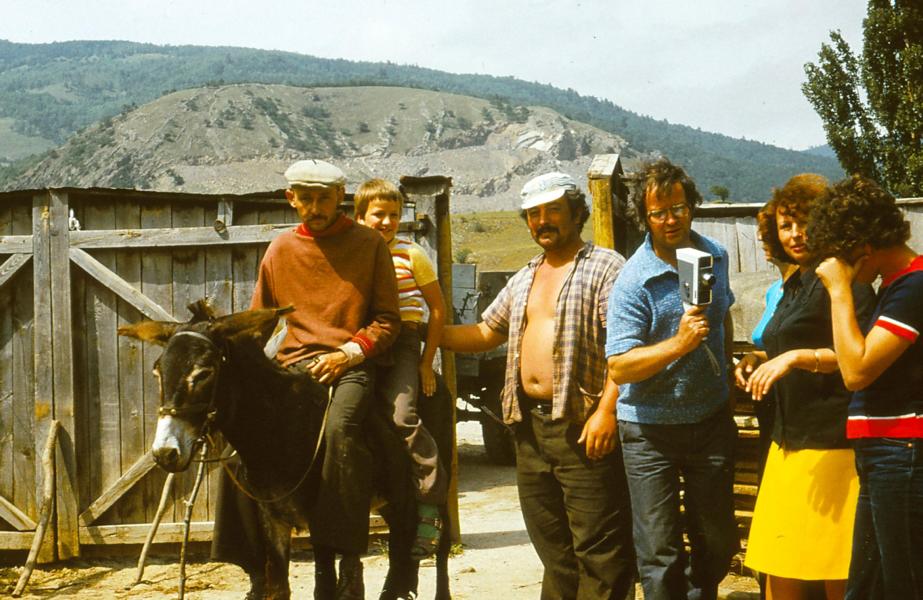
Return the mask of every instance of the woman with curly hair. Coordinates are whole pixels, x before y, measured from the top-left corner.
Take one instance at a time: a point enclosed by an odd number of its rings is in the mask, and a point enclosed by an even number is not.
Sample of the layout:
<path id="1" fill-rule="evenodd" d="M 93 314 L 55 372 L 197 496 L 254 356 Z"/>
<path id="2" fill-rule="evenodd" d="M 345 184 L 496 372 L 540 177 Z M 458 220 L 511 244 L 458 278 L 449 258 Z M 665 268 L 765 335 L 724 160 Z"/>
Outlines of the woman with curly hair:
<path id="1" fill-rule="evenodd" d="M 856 176 L 834 186 L 825 202 L 816 205 L 810 216 L 809 237 L 811 250 L 819 256 L 830 256 L 816 270 L 830 295 L 834 346 L 846 386 L 855 392 L 850 403 L 847 433 L 855 450 L 860 485 L 847 594 L 847 600 L 923 599 L 923 346 L 919 334 L 923 327 L 923 259 L 907 245 L 911 231 L 893 197 L 871 180 Z M 868 326 L 863 328 L 855 316 L 854 281 L 870 282 L 881 276 L 878 301 Z"/>
<path id="2" fill-rule="evenodd" d="M 760 401 L 772 390 L 776 405 L 770 446 L 752 522 L 745 565 L 766 575 L 766 594 L 769 599 L 805 599 L 812 588 L 822 587 L 828 600 L 843 598 L 849 566 L 853 519 L 858 487 L 853 453 L 844 434 L 849 396 L 837 371 L 828 294 L 815 275 L 813 255 L 808 249 L 805 229 L 810 211 L 828 191 L 828 180 L 816 174 L 800 174 L 787 181 L 761 211 L 760 234 L 774 259 L 797 267 L 784 282 L 782 297 L 761 336 L 766 350 L 747 354 L 735 368 L 736 383 Z M 870 286 L 855 286 L 861 313 L 869 314 L 875 301 Z"/>

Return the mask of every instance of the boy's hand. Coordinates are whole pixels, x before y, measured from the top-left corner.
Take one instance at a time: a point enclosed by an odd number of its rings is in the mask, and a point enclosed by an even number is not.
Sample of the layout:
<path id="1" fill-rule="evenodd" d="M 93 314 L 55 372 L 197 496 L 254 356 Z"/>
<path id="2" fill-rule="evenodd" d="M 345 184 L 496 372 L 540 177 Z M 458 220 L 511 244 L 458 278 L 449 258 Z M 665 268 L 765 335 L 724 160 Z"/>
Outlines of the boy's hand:
<path id="1" fill-rule="evenodd" d="M 862 265 L 867 257 L 862 257 L 853 265 L 838 257 L 830 257 L 821 262 L 819 266 L 815 269 L 816 274 L 828 291 L 832 291 L 838 288 L 850 286 L 858 270 Z"/>
<path id="2" fill-rule="evenodd" d="M 431 365 L 421 363 L 419 366 L 419 372 L 421 383 L 421 388 L 425 396 L 431 396 L 435 393 L 436 387 L 436 382 L 434 370 L 433 370 Z"/>

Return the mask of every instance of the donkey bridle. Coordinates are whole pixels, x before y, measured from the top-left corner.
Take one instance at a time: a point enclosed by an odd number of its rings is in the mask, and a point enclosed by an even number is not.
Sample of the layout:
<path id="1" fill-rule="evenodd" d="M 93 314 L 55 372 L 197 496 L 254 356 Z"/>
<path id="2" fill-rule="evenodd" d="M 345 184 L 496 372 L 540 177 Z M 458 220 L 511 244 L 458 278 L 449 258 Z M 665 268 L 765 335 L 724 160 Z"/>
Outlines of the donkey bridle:
<path id="1" fill-rule="evenodd" d="M 203 462 L 220 462 L 230 479 L 241 492 L 252 500 L 262 503 L 277 503 L 291 496 L 301 487 L 317 460 L 324 436 L 330 406 L 332 402 L 333 386 L 330 386 L 326 405 L 321 427 L 312 457 L 305 471 L 293 488 L 281 495 L 273 498 L 261 498 L 248 491 L 228 466 L 228 461 L 236 454 L 236 450 L 228 456 Z M 206 417 L 194 443 L 194 448 L 200 444 L 211 438 L 211 428 L 216 419 L 217 383 L 213 388 L 211 398 L 206 402 L 195 402 L 181 407 L 171 406 L 162 406 L 158 408 L 158 417 L 168 416 L 181 418 L 205 413 Z M 205 335 L 194 331 L 180 331 L 175 333 L 173 337 L 182 335 L 191 336 L 205 341 L 217 351 L 221 358 L 216 376 L 220 374 L 220 365 L 227 361 L 227 356 L 212 339 Z"/>

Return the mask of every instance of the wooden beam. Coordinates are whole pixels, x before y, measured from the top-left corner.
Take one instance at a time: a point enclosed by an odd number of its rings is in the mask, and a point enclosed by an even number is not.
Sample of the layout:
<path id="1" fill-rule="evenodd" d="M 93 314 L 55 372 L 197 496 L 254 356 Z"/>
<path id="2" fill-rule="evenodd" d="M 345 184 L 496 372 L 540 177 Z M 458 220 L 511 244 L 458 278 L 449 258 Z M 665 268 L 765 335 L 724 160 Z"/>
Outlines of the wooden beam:
<path id="1" fill-rule="evenodd" d="M 10 280 L 14 277 L 17 272 L 31 260 L 32 255 L 29 253 L 19 253 L 11 256 L 0 265 L 0 289 Z"/>
<path id="2" fill-rule="evenodd" d="M 79 517 L 79 522 L 82 527 L 89 526 L 152 469 L 156 464 L 153 459 L 152 451 L 148 450 L 108 489 L 93 502 Z M 144 542 L 143 535 L 139 544 Z"/>
<path id="3" fill-rule="evenodd" d="M 0 495 L 0 519 L 2 519 L 14 527 L 17 531 L 34 531 L 38 525 L 31 518 L 6 498 Z"/>
<path id="4" fill-rule="evenodd" d="M 70 259 L 106 287 L 133 306 L 150 319 L 177 322 L 176 318 L 167 311 L 120 277 L 85 251 L 78 248 L 71 247 L 69 251 Z"/>
<path id="5" fill-rule="evenodd" d="M 20 532 L 0 531 L 0 551 L 9 550 L 28 550 L 32 543 L 34 536 L 34 532 Z"/>
<path id="6" fill-rule="evenodd" d="M 49 193 L 33 196 L 32 211 L 33 251 L 33 360 L 34 386 L 33 392 L 34 414 L 34 457 L 40 457 L 53 417 L 54 390 L 53 339 L 56 334 L 52 317 L 52 301 L 50 288 L 52 277 L 51 238 L 51 198 Z M 53 535 L 45 539 L 38 554 L 38 562 L 43 563 L 51 562 L 57 558 Z M 41 498 L 43 477 L 41 461 L 36 458 L 34 462 L 36 498 Z"/>
<path id="7" fill-rule="evenodd" d="M 83 544 L 106 545 L 143 544 L 150 530 L 150 524 L 124 524 L 116 525 L 84 526 L 80 528 L 81 540 Z M 179 522 L 161 523 L 152 543 L 182 543 L 183 531 L 183 523 Z M 197 542 L 203 542 L 212 541 L 213 521 L 193 521 L 190 525 L 190 541 Z M 385 521 L 379 516 L 373 514 L 370 518 L 370 530 L 374 533 L 382 533 L 387 531 Z M 304 531 L 294 534 L 292 539 L 310 539 L 309 532 Z M 32 537 L 28 534 L 21 534 L 26 541 L 23 547 L 27 548 Z M 3 538 L 0 536 L 0 550 L 5 549 L 2 545 Z M 16 542 L 20 538 L 12 538 L 11 543 Z"/>
<path id="8" fill-rule="evenodd" d="M 96 249 L 139 248 L 165 248 L 189 246 L 230 245 L 267 243 L 283 232 L 294 228 L 295 224 L 264 224 L 244 226 L 228 226 L 219 233 L 215 227 L 194 227 L 143 229 L 92 230 L 70 232 L 71 248 Z"/>
<path id="9" fill-rule="evenodd" d="M 615 249 L 616 245 L 615 226 L 615 209 L 613 198 L 621 184 L 619 177 L 623 172 L 618 154 L 602 154 L 594 157 L 587 174 L 589 191 L 592 197 L 592 214 L 593 220 L 594 242 L 598 246 Z"/>
<path id="10" fill-rule="evenodd" d="M 69 199 L 67 193 L 52 191 L 50 195 L 50 239 L 51 277 L 50 285 L 53 329 L 52 352 L 54 401 L 53 402 L 54 418 L 60 425 L 60 431 L 57 437 L 55 465 L 55 517 L 57 552 L 58 560 L 64 560 L 79 556 L 79 534 L 77 520 L 79 511 L 77 462 L 75 448 L 75 413 L 72 305 L 71 298 L 71 273 L 69 257 Z"/>
<path id="11" fill-rule="evenodd" d="M 8 235 L 6 236 L 0 236 L 0 254 L 12 254 L 23 253 L 28 254 L 33 252 L 33 235 Z"/>

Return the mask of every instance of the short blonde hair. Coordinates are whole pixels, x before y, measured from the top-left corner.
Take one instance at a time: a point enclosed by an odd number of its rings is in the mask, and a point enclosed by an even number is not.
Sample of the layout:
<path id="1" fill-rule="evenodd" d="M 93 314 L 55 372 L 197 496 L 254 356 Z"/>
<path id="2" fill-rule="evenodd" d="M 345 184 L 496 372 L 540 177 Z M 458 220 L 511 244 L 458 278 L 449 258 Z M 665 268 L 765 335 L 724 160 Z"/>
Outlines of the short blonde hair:
<path id="1" fill-rule="evenodd" d="M 403 207 L 404 196 L 397 186 L 390 182 L 379 178 L 374 178 L 365 182 L 358 187 L 354 195 L 354 214 L 355 218 L 364 218 L 371 201 L 376 200 L 391 201 L 396 202 Z"/>

